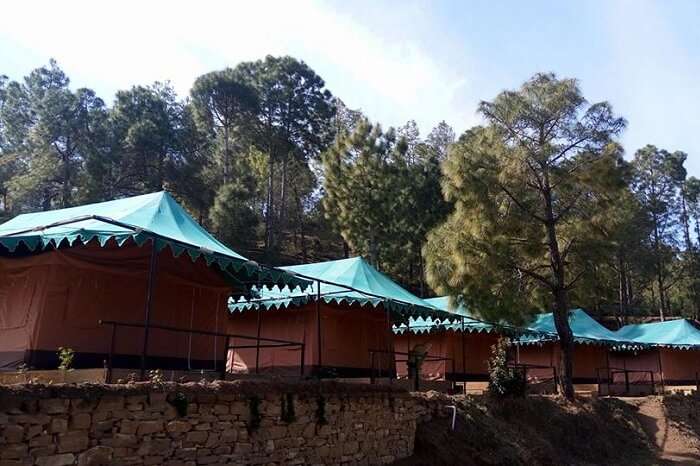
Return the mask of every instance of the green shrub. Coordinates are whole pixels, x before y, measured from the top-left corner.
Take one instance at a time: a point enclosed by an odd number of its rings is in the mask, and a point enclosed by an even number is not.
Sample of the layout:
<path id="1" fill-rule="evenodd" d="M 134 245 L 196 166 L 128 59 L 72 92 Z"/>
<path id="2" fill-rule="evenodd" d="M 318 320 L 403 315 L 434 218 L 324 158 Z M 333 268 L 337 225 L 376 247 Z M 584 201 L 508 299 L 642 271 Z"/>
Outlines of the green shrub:
<path id="1" fill-rule="evenodd" d="M 489 393 L 494 396 L 500 398 L 508 398 L 523 397 L 526 393 L 527 383 L 524 372 L 516 367 L 509 367 L 508 362 L 508 349 L 511 343 L 509 339 L 505 338 L 501 338 L 497 344 L 492 347 L 492 356 L 489 362 Z"/>
<path id="2" fill-rule="evenodd" d="M 63 370 L 70 370 L 73 362 L 75 352 L 71 348 L 65 347 L 59 347 L 57 352 L 59 363 L 58 369 Z"/>

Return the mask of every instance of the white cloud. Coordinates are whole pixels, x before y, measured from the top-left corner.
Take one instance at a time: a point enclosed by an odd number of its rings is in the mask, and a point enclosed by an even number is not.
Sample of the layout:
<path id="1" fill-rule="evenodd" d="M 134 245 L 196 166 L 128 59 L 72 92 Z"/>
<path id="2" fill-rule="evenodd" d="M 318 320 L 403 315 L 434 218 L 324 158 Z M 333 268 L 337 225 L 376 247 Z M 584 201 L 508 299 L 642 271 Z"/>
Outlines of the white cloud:
<path id="1" fill-rule="evenodd" d="M 476 121 L 472 108 L 462 109 L 463 95 L 469 84 L 467 78 L 432 60 L 430 54 L 414 41 L 391 43 L 380 31 L 372 30 L 322 4 L 311 1 L 280 2 L 156 1 L 131 1 L 109 2 L 90 1 L 58 2 L 11 2 L 4 6 L 3 23 L 0 38 L 28 50 L 43 60 L 37 66 L 54 56 L 77 85 L 92 87 L 111 94 L 116 90 L 157 80 L 170 80 L 180 95 L 186 95 L 193 81 L 199 74 L 272 54 L 289 54 L 303 59 L 326 79 L 330 89 L 349 105 L 362 108 L 370 117 L 386 124 L 398 125 L 411 118 L 417 119 L 424 132 L 443 118 L 460 130 Z"/>

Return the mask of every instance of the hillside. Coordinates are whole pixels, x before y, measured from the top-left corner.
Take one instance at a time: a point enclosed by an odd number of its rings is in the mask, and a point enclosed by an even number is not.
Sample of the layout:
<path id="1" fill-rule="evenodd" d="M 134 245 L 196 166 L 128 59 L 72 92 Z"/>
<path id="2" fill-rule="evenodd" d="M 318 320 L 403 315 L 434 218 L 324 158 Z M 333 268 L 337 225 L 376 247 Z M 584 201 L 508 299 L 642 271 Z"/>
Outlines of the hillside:
<path id="1" fill-rule="evenodd" d="M 620 465 L 698 464 L 700 460 L 700 417 L 697 413 L 700 399 L 695 397 L 672 396 L 629 399 L 583 399 L 572 405 L 552 397 L 531 397 L 525 400 L 490 401 L 486 398 L 462 397 L 433 399 L 429 403 L 445 405 L 453 402 L 459 407 L 455 431 L 450 431 L 449 418 L 436 416 L 418 426 L 415 454 L 412 458 L 396 463 L 397 466 L 438 465 Z"/>

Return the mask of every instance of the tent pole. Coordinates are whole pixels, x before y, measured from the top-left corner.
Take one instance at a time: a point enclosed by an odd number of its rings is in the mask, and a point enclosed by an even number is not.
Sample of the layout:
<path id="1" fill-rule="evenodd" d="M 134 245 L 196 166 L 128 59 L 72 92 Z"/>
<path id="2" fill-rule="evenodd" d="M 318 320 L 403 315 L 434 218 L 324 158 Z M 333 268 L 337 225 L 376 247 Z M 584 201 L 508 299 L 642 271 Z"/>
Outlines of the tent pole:
<path id="1" fill-rule="evenodd" d="M 610 366 L 610 362 L 609 358 L 610 354 L 610 348 L 606 346 L 606 373 L 605 373 L 607 384 L 607 396 L 610 396 L 610 392 L 612 381 L 612 374 Z"/>
<path id="2" fill-rule="evenodd" d="M 321 374 L 322 356 L 322 342 L 321 319 L 321 302 L 320 281 L 317 281 L 316 306 L 317 330 L 317 343 L 318 347 L 317 362 L 317 370 L 320 378 Z"/>
<path id="3" fill-rule="evenodd" d="M 389 357 L 394 357 L 392 358 L 395 362 L 395 355 L 391 354 L 392 352 L 392 328 L 389 308 L 384 305 L 386 313 L 387 335 L 386 347 L 388 352 L 385 358 L 384 357 L 385 361 L 388 361 Z M 391 367 L 388 367 L 387 373 L 387 377 L 391 380 Z"/>
<path id="4" fill-rule="evenodd" d="M 259 366 L 260 346 L 261 324 L 261 310 L 262 306 L 258 306 L 257 313 L 257 322 L 256 345 L 256 358 L 255 373 L 258 374 L 259 372 Z"/>
<path id="5" fill-rule="evenodd" d="M 410 316 L 407 323 L 407 352 L 406 350 L 407 355 L 410 354 L 411 350 L 410 339 L 411 332 L 410 325 Z M 406 360 L 407 368 L 407 376 L 410 382 L 410 377 L 411 375 L 408 366 L 408 355 L 407 358 L 407 362 Z"/>
<path id="6" fill-rule="evenodd" d="M 466 361 L 465 348 L 465 331 L 464 316 L 461 316 L 461 333 L 462 355 L 462 376 L 465 377 L 466 371 L 466 364 L 465 359 Z M 465 379 L 465 383 L 466 385 L 466 381 Z"/>
<path id="7" fill-rule="evenodd" d="M 144 335 L 141 359 L 141 379 L 143 380 L 145 376 L 148 343 L 150 330 L 150 323 L 154 283 L 156 278 L 157 264 L 158 257 L 157 252 L 156 240 L 154 237 L 151 242 L 151 249 L 150 262 L 147 283 L 147 291 L 145 308 L 144 329 Z"/>

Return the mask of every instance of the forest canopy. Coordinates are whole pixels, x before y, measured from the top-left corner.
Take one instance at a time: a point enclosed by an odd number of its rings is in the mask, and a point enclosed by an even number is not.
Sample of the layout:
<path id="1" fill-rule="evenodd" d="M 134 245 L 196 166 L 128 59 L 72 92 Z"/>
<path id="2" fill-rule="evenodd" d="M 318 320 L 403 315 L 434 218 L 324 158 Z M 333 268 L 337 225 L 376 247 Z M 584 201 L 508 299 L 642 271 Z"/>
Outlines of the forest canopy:
<path id="1" fill-rule="evenodd" d="M 552 308 L 552 300 L 525 280 L 521 290 L 506 287 L 514 272 L 536 278 L 538 264 L 546 255 L 546 225 L 523 213 L 536 204 L 523 173 L 552 154 L 553 144 L 531 138 L 548 132 L 529 131 L 544 111 L 531 102 L 546 102 L 554 108 L 565 100 L 572 105 L 555 143 L 577 144 L 570 158 L 554 160 L 547 170 L 561 181 L 553 198 L 558 225 L 557 245 L 568 271 L 568 305 L 622 317 L 635 314 L 699 316 L 700 304 L 700 180 L 688 175 L 684 166 L 688 156 L 678 148 L 645 147 L 624 149 L 617 139 L 625 125 L 606 102 L 588 104 L 575 81 L 544 73 L 531 78 L 551 81 L 531 91 L 547 93 L 527 102 L 515 91 L 485 97 L 479 109 L 486 123 L 458 135 L 443 121 L 423 134 L 413 120 L 398 128 L 386 127 L 344 104 L 310 66 L 294 58 L 269 56 L 197 77 L 188 96 L 177 95 L 170 83 L 146 83 L 118 91 L 110 103 L 88 88 L 75 88 L 55 60 L 23 77 L 0 75 L 0 222 L 23 212 L 59 208 L 167 189 L 205 226 L 231 247 L 252 258 L 279 265 L 363 255 L 378 268 L 422 296 L 473 289 L 472 304 L 493 310 L 514 299 L 513 291 L 526 292 L 531 310 Z M 502 186 L 494 203 L 478 201 L 496 186 Z M 502 302 L 489 301 L 483 291 L 490 287 L 495 297 L 501 288 Z M 508 256 L 523 260 L 509 265 Z"/>

